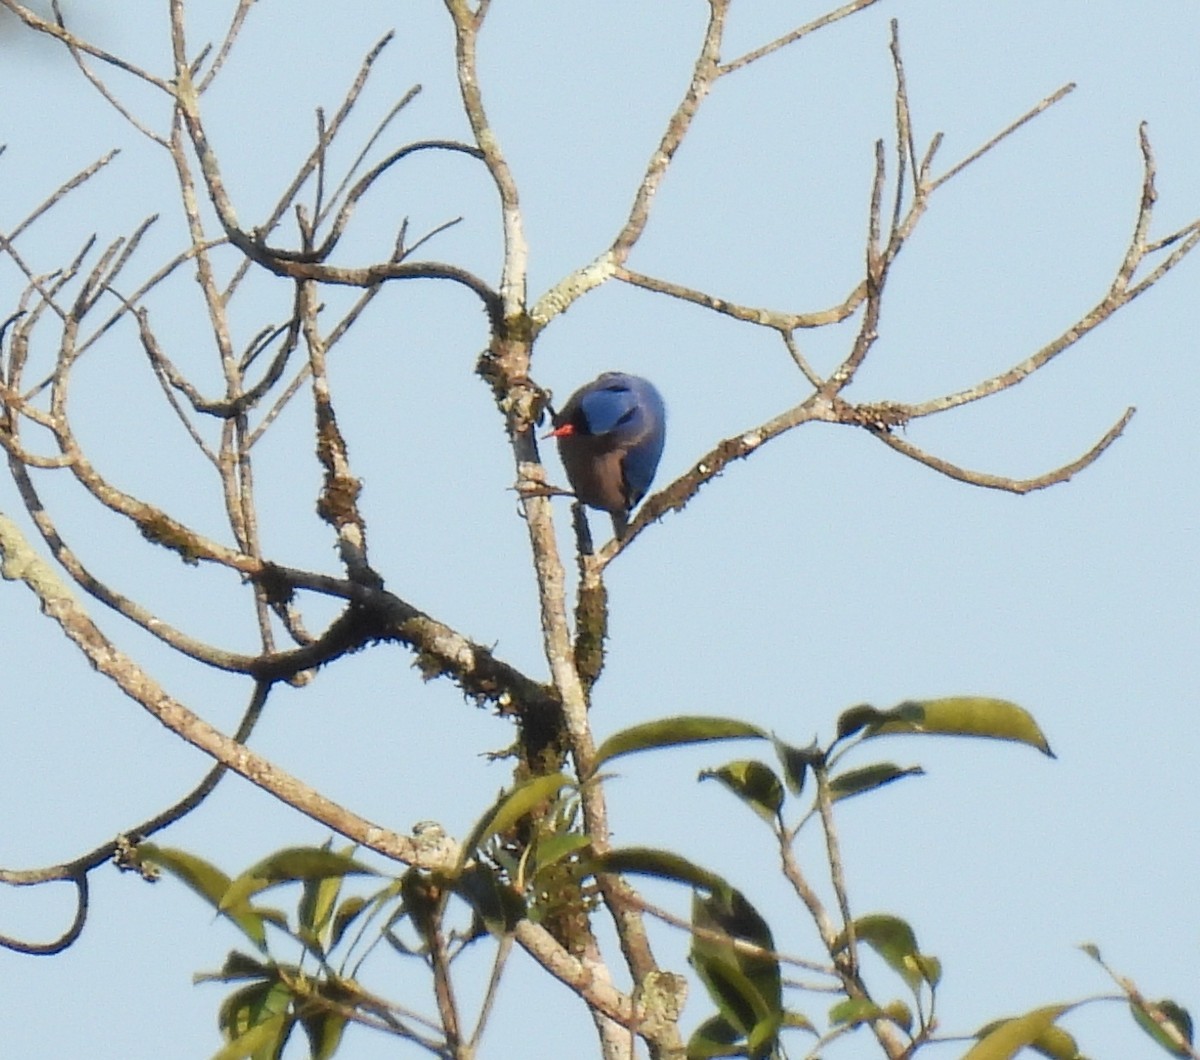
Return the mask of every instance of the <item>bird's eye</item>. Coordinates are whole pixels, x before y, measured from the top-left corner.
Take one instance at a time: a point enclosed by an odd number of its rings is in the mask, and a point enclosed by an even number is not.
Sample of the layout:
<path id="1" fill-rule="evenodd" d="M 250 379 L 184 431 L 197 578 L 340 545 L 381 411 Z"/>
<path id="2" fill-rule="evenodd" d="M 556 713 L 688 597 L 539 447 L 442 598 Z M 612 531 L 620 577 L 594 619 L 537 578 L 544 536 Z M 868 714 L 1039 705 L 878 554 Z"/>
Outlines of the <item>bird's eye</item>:
<path id="1" fill-rule="evenodd" d="M 636 406 L 635 408 L 631 408 L 623 414 L 617 422 L 618 427 L 631 421 L 637 413 Z"/>

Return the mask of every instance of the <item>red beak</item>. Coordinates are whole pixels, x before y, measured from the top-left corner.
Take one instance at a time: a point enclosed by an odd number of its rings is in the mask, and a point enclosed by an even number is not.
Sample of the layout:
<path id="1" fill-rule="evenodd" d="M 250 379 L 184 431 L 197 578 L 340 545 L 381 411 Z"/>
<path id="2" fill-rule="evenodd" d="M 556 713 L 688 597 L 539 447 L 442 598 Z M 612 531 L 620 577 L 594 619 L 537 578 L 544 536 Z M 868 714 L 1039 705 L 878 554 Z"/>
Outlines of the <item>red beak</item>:
<path id="1" fill-rule="evenodd" d="M 575 429 L 574 425 L 568 422 L 561 425 L 544 435 L 542 439 L 553 437 L 560 437 L 569 436 L 575 433 Z"/>

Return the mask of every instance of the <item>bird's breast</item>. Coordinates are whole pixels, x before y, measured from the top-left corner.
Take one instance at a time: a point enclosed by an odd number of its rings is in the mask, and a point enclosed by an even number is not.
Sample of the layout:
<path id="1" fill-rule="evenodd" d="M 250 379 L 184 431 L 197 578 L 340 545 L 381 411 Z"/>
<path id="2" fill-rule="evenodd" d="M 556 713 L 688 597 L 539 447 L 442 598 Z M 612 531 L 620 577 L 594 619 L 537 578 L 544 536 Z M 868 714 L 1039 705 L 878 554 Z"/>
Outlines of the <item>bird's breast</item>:
<path id="1" fill-rule="evenodd" d="M 622 466 L 624 452 L 620 449 L 614 449 L 600 439 L 576 434 L 559 438 L 560 455 L 570 481 L 579 500 L 588 506 L 612 513 L 624 513 L 629 506 Z"/>

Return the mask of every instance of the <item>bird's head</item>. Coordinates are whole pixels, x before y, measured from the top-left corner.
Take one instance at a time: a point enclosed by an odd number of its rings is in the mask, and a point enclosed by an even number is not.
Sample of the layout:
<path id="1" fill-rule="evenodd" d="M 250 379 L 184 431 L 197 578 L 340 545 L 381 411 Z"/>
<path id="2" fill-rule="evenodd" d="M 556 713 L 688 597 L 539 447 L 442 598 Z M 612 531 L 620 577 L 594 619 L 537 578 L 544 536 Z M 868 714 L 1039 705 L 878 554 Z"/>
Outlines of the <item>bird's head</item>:
<path id="1" fill-rule="evenodd" d="M 647 393 L 647 385 L 644 380 L 619 372 L 610 372 L 602 375 L 573 395 L 554 420 L 554 428 L 547 436 L 561 439 L 576 436 L 598 438 L 608 436 L 615 445 L 639 437 L 661 416 L 661 400 L 652 389 Z"/>

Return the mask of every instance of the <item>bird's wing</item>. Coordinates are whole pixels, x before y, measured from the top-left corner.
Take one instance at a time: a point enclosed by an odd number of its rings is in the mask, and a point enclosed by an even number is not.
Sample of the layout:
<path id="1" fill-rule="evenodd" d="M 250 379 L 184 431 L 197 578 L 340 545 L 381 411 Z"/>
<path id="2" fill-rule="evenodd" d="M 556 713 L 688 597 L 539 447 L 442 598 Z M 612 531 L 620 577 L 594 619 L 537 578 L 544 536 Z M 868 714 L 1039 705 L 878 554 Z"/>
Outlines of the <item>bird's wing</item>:
<path id="1" fill-rule="evenodd" d="M 627 504 L 631 508 L 638 503 L 648 490 L 655 474 L 663 446 L 663 434 L 651 425 L 629 446 L 625 448 L 622 469 L 626 490 Z"/>

